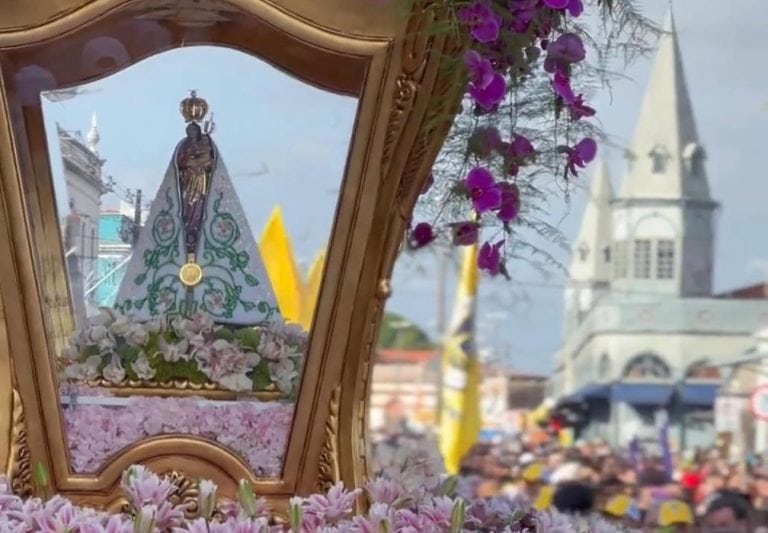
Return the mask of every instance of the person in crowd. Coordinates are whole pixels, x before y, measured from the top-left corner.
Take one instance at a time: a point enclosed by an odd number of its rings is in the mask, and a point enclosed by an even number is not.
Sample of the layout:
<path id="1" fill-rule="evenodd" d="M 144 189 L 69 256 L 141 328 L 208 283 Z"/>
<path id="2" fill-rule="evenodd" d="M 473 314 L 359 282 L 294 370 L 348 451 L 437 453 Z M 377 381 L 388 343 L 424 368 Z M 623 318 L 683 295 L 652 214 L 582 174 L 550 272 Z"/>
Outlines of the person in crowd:
<path id="1" fill-rule="evenodd" d="M 702 533 L 752 533 L 756 527 L 753 521 L 754 509 L 745 495 L 730 491 L 723 491 L 707 502 L 702 521 Z"/>
<path id="2" fill-rule="evenodd" d="M 595 491 L 591 486 L 585 483 L 576 481 L 568 481 L 560 484 L 554 491 L 552 499 L 552 504 L 558 511 L 566 514 L 585 515 L 592 513 L 595 509 Z"/>

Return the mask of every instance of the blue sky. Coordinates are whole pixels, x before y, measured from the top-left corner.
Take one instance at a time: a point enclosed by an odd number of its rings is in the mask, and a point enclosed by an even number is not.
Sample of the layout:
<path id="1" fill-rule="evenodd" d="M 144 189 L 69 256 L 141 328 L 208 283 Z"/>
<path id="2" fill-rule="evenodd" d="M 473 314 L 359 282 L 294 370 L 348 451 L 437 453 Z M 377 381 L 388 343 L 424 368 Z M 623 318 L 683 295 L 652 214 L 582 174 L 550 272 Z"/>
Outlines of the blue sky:
<path id="1" fill-rule="evenodd" d="M 90 86 L 94 91 L 60 103 L 44 102 L 48 130 L 57 122 L 67 130 L 88 131 L 91 114 L 97 112 L 101 134 L 100 155 L 107 160 L 104 170 L 125 187 L 144 189 L 145 197 L 153 194 L 166 169 L 173 148 L 185 131 L 178 109 L 179 101 L 193 88 L 209 101 L 217 123 L 216 139 L 257 236 L 275 203 L 281 204 L 300 259 L 307 264 L 327 240 L 356 110 L 356 100 L 320 91 L 291 78 L 256 59 L 228 49 L 184 48 L 157 56 Z M 768 278 L 768 239 L 764 238 L 765 200 L 768 196 L 765 157 L 765 133 L 768 120 L 768 70 L 760 68 L 768 42 L 762 23 L 768 19 L 768 4 L 762 0 L 736 0 L 730 3 L 674 0 L 675 16 L 699 133 L 708 155 L 708 170 L 713 194 L 722 205 L 717 244 L 716 289 L 725 289 Z M 547 280 L 522 263 L 509 265 L 515 282 L 484 279 L 479 304 L 479 342 L 507 354 L 510 365 L 526 371 L 546 372 L 561 341 L 563 275 L 556 272 Z M 404 257 L 398 262 L 389 309 L 403 314 L 434 334 L 437 293 L 434 256 L 428 250 L 414 257 Z M 621 145 L 631 137 L 650 66 L 650 59 L 637 61 L 625 72 L 629 78 L 591 96 L 603 127 Z M 551 221 L 558 224 L 566 236 L 575 238 L 584 204 L 584 191 L 575 191 L 568 205 L 560 195 L 550 199 Z M 620 150 L 603 149 L 601 154 L 609 166 L 617 188 L 624 168 Z M 668 0 L 644 0 L 642 4 L 651 18 L 662 20 Z M 255 177 L 245 175 L 267 167 L 267 174 Z M 455 272 L 450 272 L 448 284 L 455 284 Z M 581 186 L 587 185 L 589 172 L 583 175 Z"/>

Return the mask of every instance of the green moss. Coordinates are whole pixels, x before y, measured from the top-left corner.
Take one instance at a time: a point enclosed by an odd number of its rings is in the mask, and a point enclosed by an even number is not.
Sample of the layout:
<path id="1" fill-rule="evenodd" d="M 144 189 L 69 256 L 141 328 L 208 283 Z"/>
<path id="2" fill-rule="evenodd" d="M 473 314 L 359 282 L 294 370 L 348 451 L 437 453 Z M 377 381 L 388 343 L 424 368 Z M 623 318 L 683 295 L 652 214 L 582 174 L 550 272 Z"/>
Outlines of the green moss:
<path id="1" fill-rule="evenodd" d="M 260 342 L 261 335 L 259 331 L 253 328 L 240 328 L 233 333 L 243 347 L 253 350 L 257 350 Z"/>
<path id="2" fill-rule="evenodd" d="M 181 360 L 174 362 L 165 361 L 162 356 L 158 354 L 150 359 L 152 366 L 156 372 L 154 380 L 160 382 L 172 380 L 187 380 L 196 384 L 201 384 L 208 381 L 207 376 L 197 368 L 197 363 L 193 360 L 187 361 Z"/>
<path id="3" fill-rule="evenodd" d="M 262 391 L 267 389 L 271 384 L 271 380 L 267 361 L 263 360 L 247 375 L 253 382 L 253 391 Z"/>

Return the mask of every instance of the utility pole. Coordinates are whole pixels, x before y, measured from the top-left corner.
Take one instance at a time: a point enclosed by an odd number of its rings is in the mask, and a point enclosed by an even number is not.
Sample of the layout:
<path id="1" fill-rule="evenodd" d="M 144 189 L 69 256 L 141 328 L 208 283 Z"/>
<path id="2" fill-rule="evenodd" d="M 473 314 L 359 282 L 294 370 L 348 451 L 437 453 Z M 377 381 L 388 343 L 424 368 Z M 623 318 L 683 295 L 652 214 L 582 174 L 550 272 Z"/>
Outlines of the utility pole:
<path id="1" fill-rule="evenodd" d="M 134 221 L 132 246 L 135 247 L 138 241 L 141 224 L 141 212 L 142 190 L 138 189 L 135 196 L 135 204 Z"/>
<path id="2" fill-rule="evenodd" d="M 443 405 L 443 384 L 444 378 L 443 359 L 446 337 L 446 282 L 448 266 L 449 252 L 447 249 L 439 249 L 438 254 L 438 260 L 437 315 L 436 319 L 437 339 L 437 348 L 435 352 L 435 359 L 434 363 L 438 379 L 437 388 L 436 417 L 436 423 L 439 429 L 441 422 Z"/>

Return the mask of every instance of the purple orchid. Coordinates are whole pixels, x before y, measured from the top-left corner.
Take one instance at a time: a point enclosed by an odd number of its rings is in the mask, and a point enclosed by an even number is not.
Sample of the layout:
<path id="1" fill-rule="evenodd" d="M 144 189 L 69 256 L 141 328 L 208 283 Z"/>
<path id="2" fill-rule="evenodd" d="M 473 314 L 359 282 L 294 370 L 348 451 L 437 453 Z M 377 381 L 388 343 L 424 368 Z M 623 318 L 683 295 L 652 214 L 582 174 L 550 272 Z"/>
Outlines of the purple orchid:
<path id="1" fill-rule="evenodd" d="M 556 95 L 561 98 L 563 102 L 568 108 L 572 120 L 579 120 L 580 118 L 594 116 L 595 110 L 584 103 L 583 94 L 575 95 L 571 86 L 569 78 L 560 71 L 556 72 L 552 81 L 552 86 Z"/>
<path id="2" fill-rule="evenodd" d="M 474 50 L 468 50 L 464 56 L 464 63 L 467 69 L 469 75 L 470 83 L 474 86 L 480 89 L 484 89 L 488 87 L 493 80 L 495 72 L 492 63 L 489 59 L 484 57 L 478 52 Z"/>
<path id="3" fill-rule="evenodd" d="M 559 72 L 566 73 L 569 71 L 570 65 L 584 60 L 586 56 L 586 51 L 583 43 L 580 37 L 573 33 L 564 33 L 547 47 L 547 56 L 544 62 L 544 70 L 551 73 Z"/>
<path id="4" fill-rule="evenodd" d="M 524 136 L 519 134 L 515 134 L 510 142 L 506 147 L 505 157 L 512 158 L 519 160 L 525 160 L 535 155 L 535 150 L 529 139 Z"/>
<path id="5" fill-rule="evenodd" d="M 583 95 L 579 94 L 568 106 L 569 111 L 571 119 L 575 121 L 585 117 L 590 117 L 596 114 L 595 109 L 585 104 L 583 99 Z"/>
<path id="6" fill-rule="evenodd" d="M 583 11 L 583 5 L 582 0 L 543 0 L 544 4 L 553 9 L 558 10 L 567 9 L 570 15 L 575 18 L 581 15 Z"/>
<path id="7" fill-rule="evenodd" d="M 487 169 L 481 167 L 477 167 L 470 170 L 465 180 L 465 185 L 477 213 L 481 213 L 496 209 L 501 205 L 501 191 L 495 181 L 493 174 Z"/>
<path id="8" fill-rule="evenodd" d="M 434 230 L 430 224 L 426 222 L 421 222 L 414 227 L 411 231 L 409 240 L 412 248 L 415 249 L 423 248 L 432 242 L 435 238 Z"/>
<path id="9" fill-rule="evenodd" d="M 477 263 L 479 269 L 488 272 L 490 275 L 495 276 L 501 272 L 501 257 L 500 248 L 504 245 L 504 240 L 501 240 L 492 245 L 488 242 L 484 243 L 479 250 Z"/>
<path id="10" fill-rule="evenodd" d="M 529 139 L 522 135 L 516 134 L 508 144 L 507 142 L 503 149 L 503 154 L 505 158 L 505 169 L 507 174 L 511 176 L 517 176 L 520 166 L 528 163 L 535 155 L 535 150 Z"/>
<path id="11" fill-rule="evenodd" d="M 469 26 L 471 35 L 474 40 L 480 43 L 490 43 L 498 40 L 501 23 L 501 18 L 496 14 L 491 6 L 490 2 L 483 0 L 477 0 L 471 5 L 459 9 L 457 14 L 459 21 Z"/>
<path id="12" fill-rule="evenodd" d="M 537 8 L 540 0 L 509 0 L 508 7 L 511 18 L 509 29 L 515 33 L 524 33 L 528 31 L 530 24 L 535 17 Z"/>
<path id="13" fill-rule="evenodd" d="M 500 150 L 504 145 L 501 139 L 501 135 L 496 127 L 479 127 L 472 134 L 468 142 L 469 152 L 475 155 L 481 159 L 487 159 L 496 151 Z"/>
<path id="14" fill-rule="evenodd" d="M 572 147 L 562 146 L 559 150 L 567 154 L 566 172 L 571 174 L 577 176 L 577 169 L 582 169 L 597 156 L 597 144 L 595 140 L 591 138 L 584 138 Z"/>
<path id="15" fill-rule="evenodd" d="M 516 218 L 520 209 L 520 201 L 519 188 L 514 183 L 503 182 L 499 184 L 501 191 L 501 204 L 497 212 L 497 216 L 502 222 L 506 223 L 510 222 Z"/>
<path id="16" fill-rule="evenodd" d="M 501 74 L 496 73 L 489 85 L 483 88 L 470 84 L 468 88 L 468 93 L 473 100 L 485 111 L 491 111 L 497 108 L 498 104 L 502 101 L 506 92 L 506 84 L 504 78 Z"/>
<path id="17" fill-rule="evenodd" d="M 479 227 L 477 223 L 469 221 L 462 221 L 464 222 L 459 222 L 452 225 L 453 239 L 454 245 L 461 246 L 466 246 L 474 244 L 477 242 L 479 231 Z"/>

